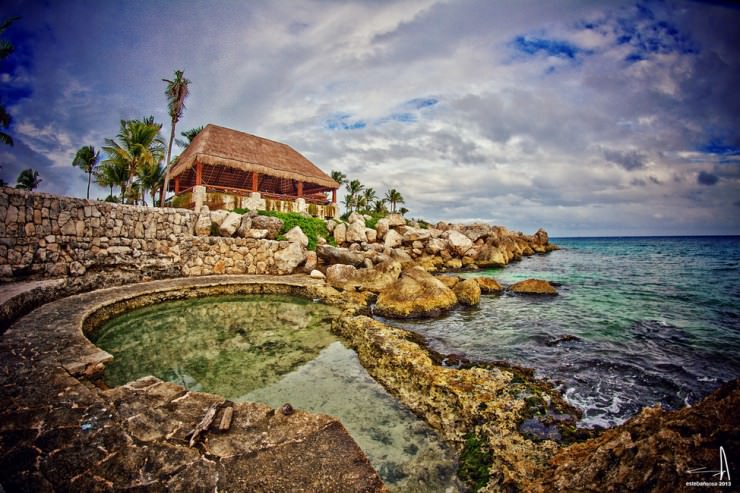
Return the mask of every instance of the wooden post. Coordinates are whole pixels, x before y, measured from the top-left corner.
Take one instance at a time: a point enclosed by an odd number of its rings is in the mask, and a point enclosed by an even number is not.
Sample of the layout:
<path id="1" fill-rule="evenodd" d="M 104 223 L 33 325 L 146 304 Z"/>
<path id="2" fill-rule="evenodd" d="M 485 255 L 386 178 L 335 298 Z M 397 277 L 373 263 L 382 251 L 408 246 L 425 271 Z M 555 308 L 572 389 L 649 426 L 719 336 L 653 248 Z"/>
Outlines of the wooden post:
<path id="1" fill-rule="evenodd" d="M 175 194 L 179 194 L 180 190 L 180 175 L 179 175 L 175 177 L 174 182 L 174 192 Z"/>
<path id="2" fill-rule="evenodd" d="M 332 191 L 332 203 L 335 204 L 336 204 L 337 196 L 337 191 L 338 190 L 334 189 Z"/>
<path id="3" fill-rule="evenodd" d="M 258 188 L 259 174 L 255 172 L 253 172 L 252 177 L 252 191 L 254 192 L 258 192 Z"/>
<path id="4" fill-rule="evenodd" d="M 196 170 L 195 185 L 198 186 L 202 184 L 202 163 L 200 162 L 196 162 Z"/>
<path id="5" fill-rule="evenodd" d="M 299 198 L 303 196 L 303 182 L 299 181 L 297 183 L 297 197 L 299 197 Z"/>

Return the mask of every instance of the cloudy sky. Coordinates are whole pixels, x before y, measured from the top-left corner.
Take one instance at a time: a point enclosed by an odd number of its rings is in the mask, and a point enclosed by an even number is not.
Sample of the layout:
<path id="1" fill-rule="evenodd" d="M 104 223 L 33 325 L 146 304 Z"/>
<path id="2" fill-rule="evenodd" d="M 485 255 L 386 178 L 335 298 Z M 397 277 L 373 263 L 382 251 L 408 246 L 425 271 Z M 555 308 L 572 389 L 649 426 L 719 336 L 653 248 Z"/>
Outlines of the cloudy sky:
<path id="1" fill-rule="evenodd" d="M 740 234 L 740 28 L 740 8 L 721 2 L 618 2 L 497 0 L 333 1 L 51 1 L 3 0 L 0 17 L 21 16 L 3 36 L 17 45 L 17 51 L 0 66 L 0 96 L 13 117 L 14 147 L 0 146 L 0 177 L 13 184 L 20 170 L 31 166 L 42 174 L 41 191 L 84 196 L 87 176 L 69 163 L 78 148 L 116 136 L 120 119 L 153 115 L 169 134 L 163 79 L 182 68 L 192 83 L 186 111 L 177 131 L 213 123 L 288 143 L 327 172 L 337 169 L 382 193 L 390 187 L 402 191 L 410 216 L 435 221 L 485 221 L 532 233 L 542 225 L 553 235 Z M 96 188 L 93 195 L 103 197 L 108 191 Z"/>

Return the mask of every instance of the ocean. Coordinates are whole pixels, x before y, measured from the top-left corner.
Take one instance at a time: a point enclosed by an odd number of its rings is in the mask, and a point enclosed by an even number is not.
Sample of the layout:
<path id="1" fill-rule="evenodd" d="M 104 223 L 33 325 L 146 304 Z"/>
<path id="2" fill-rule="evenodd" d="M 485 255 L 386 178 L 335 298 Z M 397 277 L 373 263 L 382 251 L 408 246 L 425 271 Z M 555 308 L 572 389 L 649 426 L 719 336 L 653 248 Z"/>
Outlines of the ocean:
<path id="1" fill-rule="evenodd" d="M 502 360 L 535 369 L 537 376 L 553 380 L 569 402 L 583 410 L 582 426 L 610 426 L 624 422 L 643 408 L 658 403 L 671 409 L 694 403 L 726 381 L 740 377 L 740 237 L 614 237 L 606 238 L 554 238 L 550 241 L 563 248 L 547 255 L 530 257 L 501 269 L 481 270 L 464 276 L 490 276 L 507 285 L 529 277 L 554 281 L 560 294 L 554 297 L 519 296 L 508 293 L 498 296 L 483 296 L 478 307 L 456 310 L 439 319 L 391 323 L 423 334 L 433 349 L 445 353 L 457 353 L 478 361 Z"/>

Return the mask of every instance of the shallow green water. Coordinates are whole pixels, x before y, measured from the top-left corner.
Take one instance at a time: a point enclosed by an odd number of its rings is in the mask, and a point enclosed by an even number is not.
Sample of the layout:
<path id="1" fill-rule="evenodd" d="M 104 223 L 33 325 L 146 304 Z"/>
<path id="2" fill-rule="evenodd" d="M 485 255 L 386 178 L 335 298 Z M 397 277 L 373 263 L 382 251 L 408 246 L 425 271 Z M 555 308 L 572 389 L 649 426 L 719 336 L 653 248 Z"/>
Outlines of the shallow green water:
<path id="1" fill-rule="evenodd" d="M 192 390 L 215 393 L 235 401 L 256 401 L 276 407 L 288 402 L 296 409 L 332 415 L 339 418 L 392 491 L 414 492 L 457 491 L 461 489 L 455 477 L 456 465 L 454 453 L 429 426 L 401 405 L 367 374 L 355 354 L 330 332 L 330 321 L 340 313 L 338 309 L 296 297 L 270 296 L 215 297 L 163 303 L 132 311 L 108 322 L 95 333 L 94 342 L 114 356 L 114 361 L 106 367 L 105 378 L 109 385 L 116 386 L 147 375 L 153 375 Z"/>

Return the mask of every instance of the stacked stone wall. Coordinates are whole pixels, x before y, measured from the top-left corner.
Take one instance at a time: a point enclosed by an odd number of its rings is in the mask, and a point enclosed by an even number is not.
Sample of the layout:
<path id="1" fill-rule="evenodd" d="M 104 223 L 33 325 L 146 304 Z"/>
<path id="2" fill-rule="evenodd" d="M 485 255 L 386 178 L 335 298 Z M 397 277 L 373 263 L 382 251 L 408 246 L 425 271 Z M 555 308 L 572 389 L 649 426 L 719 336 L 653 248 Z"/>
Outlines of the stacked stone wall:
<path id="1" fill-rule="evenodd" d="M 0 277 L 3 281 L 66 276 L 76 277 L 99 272 L 130 272 L 141 278 L 157 278 L 218 273 L 247 274 L 287 274 L 293 269 L 281 262 L 281 253 L 290 248 L 290 243 L 258 239 L 225 238 L 194 236 L 194 228 L 198 215 L 191 210 L 124 205 L 3 188 L 0 192 Z"/>

